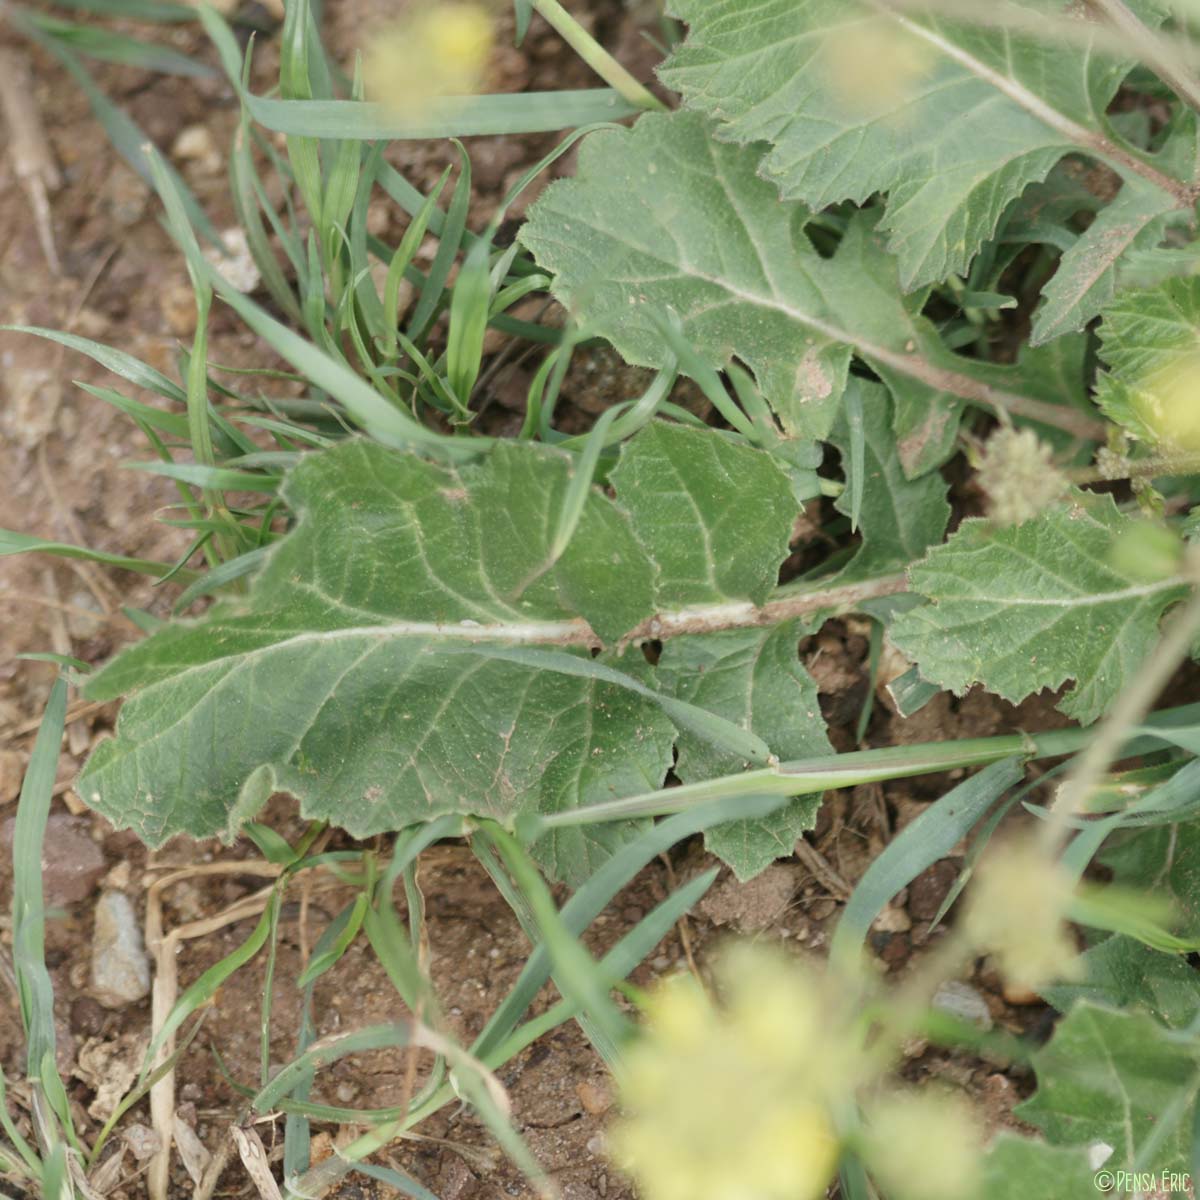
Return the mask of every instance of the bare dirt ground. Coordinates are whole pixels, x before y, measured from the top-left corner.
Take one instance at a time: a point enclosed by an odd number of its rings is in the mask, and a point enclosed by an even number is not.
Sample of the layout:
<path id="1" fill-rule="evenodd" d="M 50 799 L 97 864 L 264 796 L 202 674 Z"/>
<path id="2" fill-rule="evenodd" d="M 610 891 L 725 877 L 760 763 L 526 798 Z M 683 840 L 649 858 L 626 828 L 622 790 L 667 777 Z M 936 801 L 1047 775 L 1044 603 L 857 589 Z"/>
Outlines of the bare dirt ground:
<path id="1" fill-rule="evenodd" d="M 194 321 L 182 260 L 158 224 L 150 191 L 113 154 L 77 89 L 53 61 L 25 47 L 37 76 L 36 98 L 64 183 L 52 198 L 53 228 L 65 269 L 54 278 L 38 247 L 28 201 L 7 158 L 0 161 L 0 321 L 64 329 L 125 349 L 170 374 Z M 186 547 L 187 535 L 154 519 L 175 498 L 167 482 L 119 465 L 150 456 L 137 430 L 116 411 L 71 385 L 73 380 L 112 385 L 105 371 L 81 356 L 28 336 L 0 335 L 0 526 L 129 555 L 170 560 Z M 148 885 L 168 870 L 259 859 L 251 845 L 174 843 L 152 854 L 78 805 L 70 784 L 94 739 L 111 726 L 114 710 L 75 703 L 61 759 L 55 824 L 47 857 L 51 912 L 47 953 L 55 986 L 60 1063 L 81 1128 L 94 1133 L 98 1064 L 134 1060 L 149 1027 L 149 1001 L 108 1009 L 93 997 L 89 976 L 93 911 L 102 883 L 126 891 L 142 914 Z M 663 942 L 633 977 L 641 985 L 705 956 L 722 937 L 737 933 L 821 951 L 846 893 L 887 840 L 948 785 L 936 778 L 831 797 L 807 849 L 742 888 L 724 875 L 685 926 Z M 12 815 L 22 770 L 53 673 L 45 664 L 16 660 L 18 653 L 51 649 L 97 663 L 137 634 L 122 605 L 167 615 L 171 596 L 131 573 L 21 555 L 0 559 L 0 826 Z M 611 1096 L 601 1065 L 573 1024 L 545 1037 L 502 1071 L 520 1130 L 570 1200 L 616 1200 L 630 1193 L 604 1160 L 602 1131 Z M 435 983 L 454 1033 L 473 1037 L 515 979 L 528 951 L 521 930 L 466 847 L 436 846 L 422 865 Z M 179 1112 L 211 1152 L 225 1143 L 241 1102 L 212 1055 L 215 1048 L 232 1080 L 253 1085 L 259 1074 L 259 1014 L 265 967 L 261 957 L 222 987 L 202 1032 L 178 1064 Z M 531 1195 L 518 1173 L 488 1148 L 488 1136 L 467 1113 L 448 1107 L 421 1131 L 466 1147 L 419 1141 L 398 1144 L 392 1157 L 444 1200 Z M 191 128 L 223 154 L 236 112 L 224 81 L 184 81 L 101 67 L 98 79 L 166 152 Z M 1058 724 L 1048 702 L 1016 709 L 978 695 L 960 703 L 941 697 L 910 721 L 899 721 L 877 703 L 868 745 L 979 735 Z M 291 984 L 317 936 L 346 901 L 346 890 L 322 885 L 286 898 L 270 1036 L 272 1062 L 292 1057 L 301 1003 Z M 868 688 L 864 629 L 836 621 L 802 646 L 843 750 Z M 357 944 L 316 989 L 315 1015 L 322 1034 L 397 1017 L 396 993 L 365 947 Z M 928 870 L 900 897 L 871 937 L 881 971 L 904 972 L 958 868 L 952 858 Z M 491 86 L 513 90 L 593 85 L 586 71 L 547 28 L 535 24 L 525 48 L 497 50 Z M 917 1048 L 905 1071 L 913 1078 L 936 1076 L 977 1096 L 993 1124 L 1003 1122 L 1028 1081 L 1019 1074 L 969 1057 Z M 405 1092 L 403 1065 L 395 1053 L 345 1060 L 319 1078 L 314 1098 L 363 1108 L 395 1104 Z M 589 939 L 601 951 L 705 860 L 698 846 L 648 868 L 597 923 Z M 164 892 L 166 929 L 213 915 L 264 886 L 248 869 L 186 879 Z M 555 139 L 472 140 L 478 199 L 472 223 L 485 223 L 504 188 Z M 646 79 L 656 57 L 638 13 L 611 0 L 590 0 L 586 8 L 599 37 Z M 629 382 L 611 355 L 597 354 L 572 373 L 564 393 L 585 422 Z M 344 64 L 373 21 L 393 8 L 379 0 L 344 0 L 327 4 L 329 45 Z M 178 165 L 219 227 L 233 223 L 220 158 L 175 156 Z M 246 939 L 250 918 L 181 945 L 177 970 L 183 986 Z M 1047 1009 L 1006 1004 L 994 975 L 981 963 L 973 981 L 998 1025 L 1024 1031 L 1044 1023 Z M 211 356 L 222 364 L 265 365 L 261 347 L 223 311 L 213 321 Z M 445 145 L 395 146 L 390 156 L 418 185 L 428 185 L 451 158 Z M 23 1073 L 15 995 L 0 981 L 0 1064 L 11 1081 Z M 235 1158 L 218 1185 L 218 1196 L 254 1195 Z M 516 367 L 497 383 L 501 411 L 522 395 L 527 377 Z M 143 1196 L 145 1184 L 131 1153 L 114 1197 Z M 183 51 L 208 55 L 194 29 L 156 30 Z M 256 64 L 261 86 L 271 81 L 276 47 L 261 37 Z M 276 801 L 268 818 L 285 836 L 300 831 L 288 804 Z M 379 1185 L 352 1176 L 340 1196 L 370 1195 Z M 170 1193 L 190 1196 L 193 1184 L 177 1165 Z M 316 1140 L 318 1153 L 347 1132 L 328 1125 Z M 11 872 L 0 861 L 0 905 L 7 905 Z M 126 1120 L 148 1123 L 144 1103 Z"/>

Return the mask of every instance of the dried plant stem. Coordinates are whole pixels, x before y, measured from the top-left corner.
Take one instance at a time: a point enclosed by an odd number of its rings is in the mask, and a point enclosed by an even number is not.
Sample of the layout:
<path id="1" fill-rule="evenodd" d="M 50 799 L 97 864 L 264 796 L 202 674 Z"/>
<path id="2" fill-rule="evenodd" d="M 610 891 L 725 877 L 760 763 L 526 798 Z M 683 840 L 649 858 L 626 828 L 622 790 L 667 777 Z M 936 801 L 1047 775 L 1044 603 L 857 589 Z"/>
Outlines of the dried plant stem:
<path id="1" fill-rule="evenodd" d="M 152 993 L 151 1037 L 156 1039 L 170 1014 L 178 995 L 177 952 L 182 940 L 206 935 L 231 923 L 259 914 L 269 901 L 273 888 L 268 888 L 244 898 L 212 917 L 191 922 L 164 934 L 162 916 L 162 892 L 176 883 L 198 876 L 238 873 L 275 877 L 282 871 L 279 864 L 238 861 L 199 865 L 179 870 L 154 881 L 148 889 L 145 934 L 146 947 L 154 957 L 155 969 Z M 171 1069 L 153 1084 L 150 1091 L 151 1123 L 160 1140 L 160 1148 L 150 1161 L 147 1179 L 147 1189 L 152 1200 L 166 1200 L 175 1117 L 175 1077 Z M 174 1051 L 174 1038 L 166 1038 L 160 1047 L 153 1066 L 157 1067 L 168 1060 Z"/>
<path id="2" fill-rule="evenodd" d="M 61 186 L 61 176 L 51 155 L 33 94 L 33 78 L 25 57 L 15 50 L 0 47 L 0 107 L 9 131 L 9 150 L 16 176 L 30 198 L 38 239 L 52 274 L 61 276 L 62 270 L 53 235 L 48 193 Z"/>

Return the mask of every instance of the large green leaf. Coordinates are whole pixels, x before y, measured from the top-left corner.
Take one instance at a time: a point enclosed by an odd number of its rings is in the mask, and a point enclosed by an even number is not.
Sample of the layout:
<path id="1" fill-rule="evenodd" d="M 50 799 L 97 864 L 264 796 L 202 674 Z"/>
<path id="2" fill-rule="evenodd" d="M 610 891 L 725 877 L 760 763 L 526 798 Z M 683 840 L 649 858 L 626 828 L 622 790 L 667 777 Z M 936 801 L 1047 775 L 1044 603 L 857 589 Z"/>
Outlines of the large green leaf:
<path id="1" fill-rule="evenodd" d="M 1187 593 L 1180 580 L 1144 581 L 1109 561 L 1114 537 L 1135 525 L 1135 519 L 1121 514 L 1110 497 L 1076 494 L 1071 504 L 1058 505 L 1018 527 L 998 528 L 981 519 L 967 519 L 949 541 L 909 569 L 913 589 L 933 602 L 904 613 L 892 627 L 892 639 L 929 680 L 961 694 L 978 682 L 1014 703 L 1042 688 L 1056 689 L 1069 681 L 1075 682 L 1058 707 L 1085 724 L 1097 718 L 1129 682 L 1156 640 L 1163 610 Z"/>
<path id="2" fill-rule="evenodd" d="M 877 191 L 889 193 L 884 223 L 906 290 L 964 270 L 1012 201 L 1032 182 L 1044 179 L 1064 155 L 1079 151 L 1156 190 L 1158 211 L 1191 209 L 1187 183 L 1157 164 L 1120 139 L 1103 115 L 1133 60 L 1095 52 L 1087 22 L 1075 22 L 1073 38 L 1046 36 L 1037 26 L 1064 14 L 1061 0 L 1002 0 L 1003 18 L 980 25 L 953 19 L 952 9 L 841 0 L 674 0 L 674 12 L 690 24 L 688 37 L 660 74 L 665 84 L 681 92 L 687 105 L 717 120 L 720 137 L 742 144 L 769 143 L 761 174 L 778 186 L 784 196 L 818 208 L 843 200 L 865 201 Z M 1129 7 L 1156 25 L 1163 15 L 1158 3 L 1134 0 Z M 1108 254 L 1097 235 L 1078 257 Z M 1062 328 L 1077 328 L 1062 316 Z"/>
<path id="3" fill-rule="evenodd" d="M 643 116 L 632 130 L 606 129 L 590 134 L 582 145 L 576 178 L 553 183 L 534 205 L 520 236 L 542 265 L 555 273 L 554 291 L 588 328 L 609 339 L 629 362 L 661 367 L 670 355 L 658 322 L 668 308 L 678 313 L 685 337 L 713 367 L 722 367 L 735 356 L 747 364 L 789 433 L 821 439 L 833 428 L 852 355 L 869 364 L 901 399 L 914 428 L 928 411 L 935 429 L 918 433 L 916 445 L 901 457 L 911 474 L 941 460 L 923 452 L 930 440 L 943 458 L 953 439 L 962 402 L 1004 406 L 1029 416 L 1058 417 L 1057 396 L 1029 387 L 1021 368 L 971 361 L 949 351 L 921 312 L 925 295 L 902 296 L 894 261 L 883 249 L 871 212 L 853 220 L 832 258 L 822 258 L 803 231 L 810 212 L 800 204 L 781 204 L 776 190 L 757 176 L 758 150 L 713 141 L 711 125 L 699 115 L 681 112 Z"/>
<path id="4" fill-rule="evenodd" d="M 1094 1174 L 1084 1148 L 1061 1148 L 1003 1131 L 997 1135 L 984 1160 L 984 1179 L 981 1200 L 1079 1200 L 1095 1191 Z"/>
<path id="5" fill-rule="evenodd" d="M 734 754 L 765 759 L 762 739 L 648 687 L 649 668 L 638 651 L 592 657 L 598 636 L 612 642 L 656 611 L 677 610 L 695 594 L 684 578 L 657 564 L 634 533 L 663 502 L 654 477 L 622 470 L 621 508 L 593 488 L 562 557 L 552 555 L 575 461 L 568 454 L 525 443 L 500 443 L 480 461 L 450 468 L 361 440 L 305 457 L 284 483 L 284 496 L 299 517 L 295 528 L 276 544 L 245 600 L 225 601 L 199 620 L 174 622 L 121 655 L 88 683 L 93 698 L 128 695 L 115 738 L 99 746 L 79 784 L 97 810 L 155 844 L 180 831 L 203 837 L 228 832 L 274 789 L 295 794 L 304 812 L 364 836 L 447 813 L 484 814 L 506 820 L 522 811 L 553 811 L 659 787 L 670 764 L 676 727 L 711 733 Z M 680 444 L 703 462 L 707 438 L 736 483 L 726 495 L 717 544 L 732 539 L 763 578 L 783 559 L 795 506 L 786 477 L 768 454 L 727 442 L 720 433 L 651 426 L 626 451 L 634 461 L 678 454 Z M 562 836 L 540 848 L 546 861 L 564 878 L 580 878 L 625 830 Z M 690 522 L 677 513 L 672 550 L 691 563 L 711 552 L 714 529 L 699 509 Z M 725 578 L 721 595 L 746 600 L 763 582 L 750 571 L 743 585 Z"/>
<path id="6" fill-rule="evenodd" d="M 673 605 L 718 603 L 747 597 L 761 605 L 777 583 L 779 569 L 798 511 L 785 475 L 770 458 L 711 431 L 655 422 L 628 444 L 610 478 L 620 502 L 627 502 L 634 533 L 658 566 L 658 587 L 672 598 Z M 755 529 L 757 536 L 746 538 L 747 529 Z"/>
<path id="7" fill-rule="evenodd" d="M 1184 935 L 1200 935 L 1200 823 L 1193 820 L 1173 825 L 1155 826 L 1125 831 L 1114 838 L 1100 856 L 1100 861 L 1112 870 L 1117 882 L 1141 890 L 1148 891 L 1172 904 L 1178 924 L 1177 931 Z"/>
<path id="8" fill-rule="evenodd" d="M 1068 1011 L 1073 1004 L 1084 999 L 1112 1008 L 1138 1008 L 1171 1028 L 1184 1028 L 1200 1013 L 1200 989 L 1196 971 L 1182 957 L 1158 951 L 1131 937 L 1114 934 L 1081 955 L 1084 975 L 1080 982 L 1059 984 L 1047 990 L 1046 997 L 1061 1011 Z"/>
<path id="9" fill-rule="evenodd" d="M 1171 1033 L 1144 1014 L 1103 1008 L 1085 1001 L 1076 1005 L 1059 1024 L 1051 1042 L 1033 1057 L 1039 1085 L 1036 1094 L 1015 1111 L 1021 1119 L 1043 1131 L 1051 1145 L 1086 1148 L 1100 1142 L 1113 1149 L 1104 1166 L 1108 1171 L 1187 1172 L 1191 1164 L 1192 1116 L 1200 1080 L 1200 1044 Z"/>
<path id="10" fill-rule="evenodd" d="M 736 630 L 672 639 L 664 645 L 659 667 L 660 678 L 676 695 L 756 732 L 783 758 L 814 757 L 833 753 L 826 736 L 815 684 L 798 659 L 798 641 L 806 631 L 801 621 L 791 620 L 769 630 Z M 741 880 L 755 875 L 777 858 L 793 855 L 796 839 L 814 824 L 820 797 L 799 797 L 766 818 L 730 822 L 705 831 L 706 847 L 730 864 Z M 741 770 L 745 763 L 692 734 L 680 734 L 675 772 L 685 784 Z"/>

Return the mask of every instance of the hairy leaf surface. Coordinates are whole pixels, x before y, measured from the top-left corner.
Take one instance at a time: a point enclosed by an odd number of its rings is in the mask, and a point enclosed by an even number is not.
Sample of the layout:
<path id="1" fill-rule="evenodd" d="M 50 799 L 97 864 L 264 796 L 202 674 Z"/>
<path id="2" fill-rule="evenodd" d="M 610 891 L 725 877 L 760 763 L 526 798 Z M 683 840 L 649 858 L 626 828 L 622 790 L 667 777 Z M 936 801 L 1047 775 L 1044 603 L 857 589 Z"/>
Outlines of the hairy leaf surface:
<path id="1" fill-rule="evenodd" d="M 653 316 L 672 308 L 682 320 L 684 336 L 714 368 L 736 357 L 747 364 L 789 433 L 822 440 L 834 426 L 852 355 L 868 363 L 897 395 L 916 446 L 903 460 L 910 474 L 935 466 L 950 451 L 963 401 L 1013 403 L 1007 392 L 1016 393 L 1015 410 L 1027 411 L 1058 399 L 1014 367 L 971 361 L 949 351 L 922 312 L 924 293 L 902 296 L 894 261 L 882 247 L 873 212 L 854 218 L 832 258 L 822 258 L 803 231 L 810 212 L 799 204 L 781 204 L 776 190 L 757 176 L 758 149 L 714 142 L 710 123 L 694 113 L 644 115 L 632 130 L 600 130 L 583 141 L 576 177 L 556 182 L 539 197 L 520 236 L 542 265 L 555 273 L 554 291 L 588 328 L 609 339 L 629 362 L 661 367 L 669 354 Z"/>
<path id="2" fill-rule="evenodd" d="M 1113 539 L 1135 521 L 1119 512 L 1110 497 L 1077 495 L 1073 504 L 1057 506 L 1015 528 L 997 528 L 982 519 L 968 519 L 944 546 L 935 548 L 909 571 L 913 589 L 933 602 L 902 615 L 892 628 L 892 639 L 930 681 L 961 694 L 978 682 L 1014 703 L 1043 688 L 1053 689 L 1075 681 L 1058 707 L 1085 724 L 1098 718 L 1129 682 L 1157 639 L 1159 622 L 1166 608 L 1186 595 L 1186 587 L 1176 579 L 1150 583 L 1125 573 L 1109 561 Z"/>
<path id="3" fill-rule="evenodd" d="M 482 461 L 451 468 L 356 440 L 305 458 L 286 480 L 285 497 L 299 515 L 297 527 L 278 543 L 244 601 L 225 601 L 200 620 L 175 622 L 119 656 L 88 684 L 94 698 L 130 693 L 114 739 L 98 747 L 79 785 L 96 809 L 155 845 L 178 831 L 204 837 L 228 830 L 273 789 L 292 792 L 306 813 L 364 836 L 448 813 L 482 813 L 504 820 L 525 809 L 549 812 L 659 787 L 670 763 L 679 709 L 658 694 L 640 653 L 590 655 L 596 633 L 612 641 L 657 610 L 676 609 L 704 591 L 672 560 L 661 567 L 635 532 L 664 504 L 657 474 L 641 479 L 636 463 L 690 454 L 705 462 L 707 438 L 718 444 L 710 458 L 737 481 L 719 513 L 705 501 L 675 517 L 671 549 L 686 566 L 712 553 L 712 538 L 740 547 L 746 582 L 722 576 L 719 595 L 746 600 L 779 566 L 796 509 L 786 476 L 767 454 L 729 443 L 719 433 L 653 426 L 627 448 L 636 468 L 622 472 L 621 507 L 593 489 L 563 556 L 550 554 L 574 461 L 562 453 L 526 444 L 499 443 Z M 580 878 L 623 831 L 565 832 L 541 850 L 562 877 Z"/>
<path id="4" fill-rule="evenodd" d="M 1029 183 L 1043 180 L 1065 154 L 1079 150 L 1154 188 L 1161 198 L 1142 200 L 1139 211 L 1189 208 L 1185 187 L 1116 136 L 1104 113 L 1133 61 L 1093 51 L 1088 23 L 1078 20 L 1072 39 L 1024 33 L 1064 14 L 1059 0 L 1001 0 L 994 23 L 956 22 L 950 9 L 839 0 L 675 0 L 673 12 L 690 24 L 688 38 L 660 73 L 665 84 L 681 92 L 686 104 L 718 121 L 720 136 L 740 144 L 769 143 L 761 174 L 776 183 L 785 198 L 800 200 L 816 209 L 844 200 L 863 202 L 878 191 L 889 193 L 884 223 L 906 290 L 964 271 L 1007 207 Z M 1157 4 L 1134 0 L 1129 7 L 1155 25 L 1163 16 Z M 1063 295 L 1057 321 L 1072 329 L 1071 303 Z M 1088 238 L 1078 257 L 1091 257 L 1100 237 Z"/>
<path id="5" fill-rule="evenodd" d="M 1145 273 L 1168 229 L 1186 217 L 1168 194 L 1141 178 L 1133 177 L 1124 182 L 1119 193 L 1063 253 L 1057 270 L 1043 290 L 1042 301 L 1034 316 L 1030 342 L 1036 346 L 1084 327 L 1129 283 L 1132 276 Z M 1178 132 L 1159 155 L 1180 159 L 1175 168 L 1182 177 L 1191 178 L 1196 174 L 1196 124 L 1189 114 L 1185 129 Z"/>
<path id="6" fill-rule="evenodd" d="M 1084 1148 L 1061 1148 L 1003 1131 L 995 1137 L 984 1160 L 984 1181 L 981 1200 L 1024 1200 L 1035 1195 L 1040 1200 L 1076 1200 L 1094 1189 L 1094 1172 L 1090 1165 Z"/>
<path id="7" fill-rule="evenodd" d="M 1046 991 L 1047 998 L 1061 1011 L 1068 1011 L 1073 1004 L 1083 999 L 1112 1008 L 1139 1009 L 1170 1028 L 1185 1028 L 1200 1012 L 1200 995 L 1197 990 L 1195 970 L 1180 956 L 1160 952 L 1131 937 L 1114 934 L 1080 956 L 1086 974 L 1081 982 L 1056 985 Z"/>
<path id="8" fill-rule="evenodd" d="M 1113 1171 L 1134 1169 L 1140 1148 L 1153 1136 L 1156 1141 L 1152 1162 L 1138 1164 L 1139 1171 L 1186 1171 L 1190 1169 L 1192 1114 L 1200 1081 L 1200 1049 L 1193 1040 L 1178 1040 L 1145 1014 L 1107 1009 L 1085 1001 L 1076 1005 L 1059 1024 L 1050 1043 L 1036 1053 L 1033 1060 L 1039 1088 L 1033 1097 L 1018 1107 L 1015 1115 L 1043 1131 L 1051 1145 L 1085 1147 L 1100 1141 L 1114 1149 L 1104 1167 Z"/>
<path id="9" fill-rule="evenodd" d="M 808 630 L 801 621 L 791 620 L 769 630 L 731 630 L 702 636 L 674 638 L 664 645 L 658 671 L 664 682 L 678 696 L 756 732 L 782 758 L 813 757 L 832 753 L 819 707 L 816 684 L 798 659 L 798 641 Z M 776 858 L 793 855 L 796 839 L 814 824 L 820 797 L 799 797 L 764 819 L 730 822 L 705 831 L 705 845 L 732 866 L 741 880 L 755 875 Z M 685 784 L 738 771 L 745 763 L 686 732 L 680 736 L 675 772 Z"/>
<path id="10" fill-rule="evenodd" d="M 625 502 L 636 537 L 658 566 L 658 590 L 672 598 L 672 606 L 712 603 L 747 598 L 761 605 L 777 583 L 781 548 L 788 543 L 797 508 L 780 472 L 770 470 L 769 461 L 713 431 L 654 423 L 628 445 L 610 476 L 620 502 Z M 747 529 L 756 530 L 756 536 L 747 538 Z"/>
<path id="11" fill-rule="evenodd" d="M 1200 936 L 1200 823 L 1192 820 L 1169 826 L 1156 826 L 1125 832 L 1102 852 L 1100 862 L 1112 869 L 1115 881 L 1132 887 L 1151 891 L 1158 897 L 1170 901 L 1178 922 L 1177 931 L 1186 936 Z"/>

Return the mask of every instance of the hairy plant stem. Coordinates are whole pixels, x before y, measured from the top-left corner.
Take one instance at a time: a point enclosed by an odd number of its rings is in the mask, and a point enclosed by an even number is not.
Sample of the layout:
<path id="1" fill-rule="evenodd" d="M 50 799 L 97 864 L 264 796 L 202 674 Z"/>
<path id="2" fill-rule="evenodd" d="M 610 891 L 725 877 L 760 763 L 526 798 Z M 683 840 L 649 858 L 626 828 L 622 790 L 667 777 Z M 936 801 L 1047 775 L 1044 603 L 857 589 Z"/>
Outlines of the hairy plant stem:
<path id="1" fill-rule="evenodd" d="M 760 606 L 747 602 L 734 602 L 717 605 L 692 607 L 658 614 L 636 627 L 622 640 L 626 643 L 663 639 L 688 634 L 699 634 L 729 629 L 762 627 L 777 624 L 794 617 L 830 610 L 841 612 L 852 610 L 864 601 L 908 591 L 906 574 L 897 573 L 851 583 L 823 588 L 819 587 L 781 588 L 772 599 Z"/>
<path id="2" fill-rule="evenodd" d="M 666 106 L 636 79 L 618 62 L 555 0 L 533 0 L 533 7 L 595 72 L 627 101 L 642 109 L 665 111 Z"/>
<path id="3" fill-rule="evenodd" d="M 1071 481 L 1079 486 L 1120 479 L 1138 479 L 1185 476 L 1200 473 L 1200 452 L 1180 455 L 1157 455 L 1141 459 L 1125 459 L 1116 466 L 1104 467 L 1097 466 L 1070 470 L 1066 473 Z"/>

